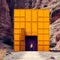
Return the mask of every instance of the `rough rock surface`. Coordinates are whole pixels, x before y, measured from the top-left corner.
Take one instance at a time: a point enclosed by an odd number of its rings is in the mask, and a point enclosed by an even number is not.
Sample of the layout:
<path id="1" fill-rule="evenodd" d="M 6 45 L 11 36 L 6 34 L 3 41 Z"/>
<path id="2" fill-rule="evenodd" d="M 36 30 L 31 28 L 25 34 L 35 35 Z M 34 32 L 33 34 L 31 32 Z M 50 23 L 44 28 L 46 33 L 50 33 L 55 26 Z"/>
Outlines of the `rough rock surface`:
<path id="1" fill-rule="evenodd" d="M 8 40 L 8 41 L 13 42 L 13 37 L 12 30 L 13 32 L 12 26 L 10 13 L 8 12 L 10 12 L 9 7 L 6 1 L 7 0 L 0 0 L 0 48 L 2 46 L 1 43 L 1 41 L 4 42 Z M 8 44 L 8 43 L 7 42 L 7 44 Z M 3 44 L 3 46 L 4 46 L 4 45 Z"/>
<path id="2" fill-rule="evenodd" d="M 52 47 L 51 50 L 60 50 L 60 34 L 59 36 L 60 32 L 60 17 L 59 19 L 55 21 L 55 22 L 50 25 L 50 38 L 52 42 L 52 43 L 56 43 L 56 45 L 53 49 Z"/>

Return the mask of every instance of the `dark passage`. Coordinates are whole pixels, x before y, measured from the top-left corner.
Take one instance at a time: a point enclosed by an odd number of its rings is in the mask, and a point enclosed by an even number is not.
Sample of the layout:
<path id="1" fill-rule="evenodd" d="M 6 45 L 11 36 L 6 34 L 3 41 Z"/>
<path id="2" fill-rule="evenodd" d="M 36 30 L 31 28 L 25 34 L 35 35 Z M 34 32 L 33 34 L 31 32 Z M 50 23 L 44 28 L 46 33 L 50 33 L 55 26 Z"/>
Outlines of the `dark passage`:
<path id="1" fill-rule="evenodd" d="M 37 51 L 37 36 L 26 36 L 25 39 L 25 50 L 28 51 Z"/>

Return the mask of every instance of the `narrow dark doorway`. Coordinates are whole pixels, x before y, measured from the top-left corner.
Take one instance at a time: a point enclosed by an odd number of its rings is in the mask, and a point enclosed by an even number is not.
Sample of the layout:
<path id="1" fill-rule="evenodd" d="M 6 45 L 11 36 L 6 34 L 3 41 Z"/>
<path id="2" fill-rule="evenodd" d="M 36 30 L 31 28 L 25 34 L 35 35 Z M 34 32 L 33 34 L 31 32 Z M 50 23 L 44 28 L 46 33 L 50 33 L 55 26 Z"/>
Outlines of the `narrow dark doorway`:
<path id="1" fill-rule="evenodd" d="M 37 51 L 37 36 L 26 36 L 25 39 L 25 50 L 28 51 Z"/>

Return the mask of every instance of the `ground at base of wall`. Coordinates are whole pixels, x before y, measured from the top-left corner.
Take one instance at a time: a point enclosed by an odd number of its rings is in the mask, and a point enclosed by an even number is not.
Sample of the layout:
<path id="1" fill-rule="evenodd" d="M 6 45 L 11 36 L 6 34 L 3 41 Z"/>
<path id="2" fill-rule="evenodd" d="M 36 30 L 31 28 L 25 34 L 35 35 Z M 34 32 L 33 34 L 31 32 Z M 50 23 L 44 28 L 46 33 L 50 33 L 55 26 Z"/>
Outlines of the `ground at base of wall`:
<path id="1" fill-rule="evenodd" d="M 22 52 L 12 52 L 11 54 L 5 55 L 4 60 L 9 60 L 7 59 L 12 60 L 38 60 L 36 59 L 41 60 L 59 60 L 60 58 L 60 53 L 54 52 L 43 52 L 39 51 L 41 52 L 37 51 L 39 52 L 33 51 L 26 51 L 28 52 L 24 51 L 25 52 L 20 51 Z"/>

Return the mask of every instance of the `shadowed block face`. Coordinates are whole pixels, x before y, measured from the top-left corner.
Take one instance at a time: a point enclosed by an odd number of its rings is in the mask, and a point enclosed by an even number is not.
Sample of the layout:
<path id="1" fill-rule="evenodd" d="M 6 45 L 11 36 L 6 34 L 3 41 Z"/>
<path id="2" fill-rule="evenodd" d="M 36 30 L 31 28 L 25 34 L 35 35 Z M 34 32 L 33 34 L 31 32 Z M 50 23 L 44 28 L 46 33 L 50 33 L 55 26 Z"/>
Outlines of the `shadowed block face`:
<path id="1" fill-rule="evenodd" d="M 51 37 L 49 36 L 50 35 L 50 30 L 49 27 L 50 27 L 49 14 L 50 13 L 49 9 L 34 9 L 32 10 L 32 9 L 16 9 L 14 10 L 14 46 L 15 48 L 14 48 L 15 51 L 17 51 L 17 49 L 20 51 L 22 51 L 22 50 L 25 51 L 27 49 L 24 47 L 27 46 L 25 42 L 26 42 L 25 36 L 37 36 L 37 39 L 36 40 L 38 41 L 36 42 L 37 45 L 36 44 L 37 47 L 36 50 L 38 50 L 38 51 L 49 51 L 49 46 L 50 46 L 50 39 L 49 38 Z M 32 44 L 29 45 L 30 48 L 34 47 L 34 45 Z M 32 42 L 33 42 L 33 40 L 35 40 L 35 39 L 32 39 Z M 28 43 L 30 42 L 28 41 Z M 18 48 L 16 49 L 16 47 Z M 15 45 L 18 44 L 18 45 Z M 17 42 L 17 41 L 19 41 Z M 18 43 L 18 42 L 20 42 Z M 17 46 L 15 47 L 15 46 Z M 22 42 L 23 42 L 23 43 Z M 22 44 L 21 43 L 22 43 Z M 29 48 L 28 49 L 29 49 Z"/>

